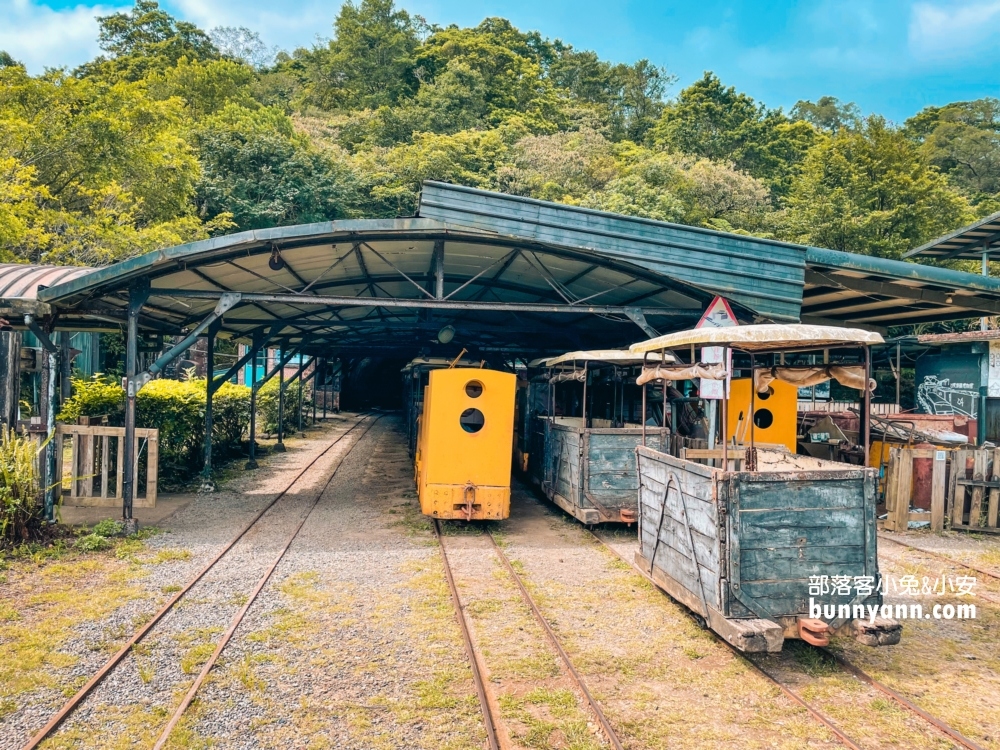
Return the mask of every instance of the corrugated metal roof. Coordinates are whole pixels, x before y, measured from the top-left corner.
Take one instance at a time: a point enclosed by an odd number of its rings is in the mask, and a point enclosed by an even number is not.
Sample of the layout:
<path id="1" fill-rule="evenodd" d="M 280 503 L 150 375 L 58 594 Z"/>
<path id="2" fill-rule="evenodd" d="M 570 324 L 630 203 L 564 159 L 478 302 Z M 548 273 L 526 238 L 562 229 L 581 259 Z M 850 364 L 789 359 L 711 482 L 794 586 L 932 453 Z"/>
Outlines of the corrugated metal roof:
<path id="1" fill-rule="evenodd" d="M 1000 315 L 1000 279 L 915 263 L 809 247 L 806 259 L 806 272 L 801 314 L 803 322 L 869 326 L 881 329 L 896 326 Z"/>
<path id="2" fill-rule="evenodd" d="M 95 269 L 84 267 L 68 267 L 19 264 L 0 264 L 0 300 L 33 300 L 37 299 L 39 289 L 54 286 L 88 274 Z"/>
<path id="3" fill-rule="evenodd" d="M 980 260 L 984 252 L 994 252 L 1000 245 L 1000 211 L 977 221 L 972 224 L 940 237 L 904 254 L 903 258 L 918 257 L 932 258 L 940 260 L 963 259 Z"/>
<path id="4" fill-rule="evenodd" d="M 424 182 L 418 212 L 419 216 L 559 246 L 586 248 L 606 256 L 626 260 L 718 294 L 742 304 L 767 319 L 797 321 L 804 280 L 806 247 L 787 243 L 626 216 L 442 183 Z"/>
<path id="5" fill-rule="evenodd" d="M 278 322 L 278 337 L 293 345 L 310 339 L 314 351 L 338 349 L 391 351 L 394 356 L 413 355 L 423 348 L 447 354 L 434 344 L 437 332 L 445 325 L 456 327 L 455 344 L 517 348 L 523 351 L 561 351 L 569 344 L 582 349 L 629 344 L 644 333 L 623 311 L 640 308 L 657 331 L 674 330 L 694 323 L 713 295 L 648 268 L 583 249 L 557 247 L 422 218 L 390 220 L 355 220 L 241 233 L 153 252 L 44 290 L 39 298 L 59 307 L 63 324 L 103 317 L 119 326 L 125 315 L 129 286 L 146 278 L 152 290 L 140 322 L 145 330 L 175 334 L 204 320 L 222 293 L 234 291 L 267 299 L 247 299 L 225 314 L 221 333 L 242 338 Z M 443 305 L 454 305 L 455 310 L 430 310 L 398 301 L 433 299 L 431 276 L 437 246 L 443 247 Z M 462 307 L 487 306 L 494 302 L 526 306 L 515 313 Z M 565 314 L 541 316 L 531 308 L 541 304 L 572 310 Z M 269 269 L 269 257 L 277 249 L 285 265 L 278 270 Z M 613 307 L 619 312 L 606 314 L 605 307 Z"/>

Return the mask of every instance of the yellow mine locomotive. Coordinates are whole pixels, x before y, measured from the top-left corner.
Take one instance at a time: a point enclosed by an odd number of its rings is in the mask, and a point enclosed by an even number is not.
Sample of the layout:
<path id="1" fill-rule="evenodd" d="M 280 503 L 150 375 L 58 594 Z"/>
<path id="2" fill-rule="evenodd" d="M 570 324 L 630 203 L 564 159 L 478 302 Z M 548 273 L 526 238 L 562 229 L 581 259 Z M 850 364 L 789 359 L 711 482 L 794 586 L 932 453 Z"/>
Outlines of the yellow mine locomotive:
<path id="1" fill-rule="evenodd" d="M 452 368 L 431 371 L 425 391 L 418 429 L 415 469 L 419 500 L 423 514 L 441 519 L 492 520 L 504 519 L 509 516 L 513 429 L 516 378 L 513 374 L 486 369 Z"/>

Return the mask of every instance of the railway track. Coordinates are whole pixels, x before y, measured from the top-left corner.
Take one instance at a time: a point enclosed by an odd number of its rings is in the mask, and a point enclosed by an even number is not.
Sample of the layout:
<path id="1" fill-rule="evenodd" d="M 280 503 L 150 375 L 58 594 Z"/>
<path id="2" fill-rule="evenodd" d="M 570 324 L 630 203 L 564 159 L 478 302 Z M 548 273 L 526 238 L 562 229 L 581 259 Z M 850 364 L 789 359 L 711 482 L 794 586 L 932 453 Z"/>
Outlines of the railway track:
<path id="1" fill-rule="evenodd" d="M 618 750 L 625 750 L 621 740 L 569 657 L 551 626 L 544 617 L 521 578 L 492 534 L 484 528 L 483 533 L 490 538 L 493 549 L 518 588 L 522 600 L 526 603 L 564 665 L 567 672 L 584 698 L 611 746 Z M 456 613 L 466 646 L 491 750 L 506 750 L 500 739 L 495 701 L 490 696 L 482 677 L 481 657 L 472 640 L 466 616 L 454 580 L 439 522 L 435 518 L 434 523 L 435 533 L 442 551 L 446 575 L 451 591 Z"/>
<path id="2" fill-rule="evenodd" d="M 819 649 L 844 671 L 882 693 L 910 713 L 918 717 L 940 733 L 967 750 L 984 750 L 984 748 L 963 735 L 932 715 L 924 711 L 900 694 L 869 675 L 842 656 L 827 649 Z M 739 658 L 775 686 L 787 697 L 805 709 L 814 718 L 832 732 L 843 745 L 854 750 L 862 750 L 861 746 L 844 732 L 827 716 L 751 659 L 710 630 L 717 641 L 726 646 Z M 585 530 L 620 560 L 639 573 L 655 587 L 659 588 L 650 576 L 636 566 L 592 530 Z"/>
<path id="3" fill-rule="evenodd" d="M 958 568 L 966 570 L 970 570 L 992 579 L 1000 581 L 1000 574 L 995 573 L 961 561 L 899 540 L 884 534 L 879 534 L 878 538 L 892 543 L 918 552 L 927 556 L 940 560 Z M 995 600 L 990 599 L 996 603 L 1000 603 Z"/>
<path id="4" fill-rule="evenodd" d="M 137 644 L 151 632 L 174 608 L 236 545 L 239 541 L 287 495 L 303 476 L 336 446 L 362 424 L 366 425 L 351 450 L 382 416 L 362 415 L 345 431 L 339 435 L 294 476 L 292 480 L 266 505 L 200 570 L 177 592 L 168 600 L 154 616 L 136 631 L 126 642 L 49 720 L 21 749 L 33 750 L 52 734 L 79 706 L 92 690 L 116 668 Z M 163 747 L 243 619 L 312 513 L 349 453 L 350 449 L 337 462 L 326 481 L 311 501 L 291 535 L 287 537 L 278 553 L 248 596 L 247 601 L 231 620 L 227 629 L 216 643 L 215 649 L 165 726 L 154 746 L 157 750 Z"/>

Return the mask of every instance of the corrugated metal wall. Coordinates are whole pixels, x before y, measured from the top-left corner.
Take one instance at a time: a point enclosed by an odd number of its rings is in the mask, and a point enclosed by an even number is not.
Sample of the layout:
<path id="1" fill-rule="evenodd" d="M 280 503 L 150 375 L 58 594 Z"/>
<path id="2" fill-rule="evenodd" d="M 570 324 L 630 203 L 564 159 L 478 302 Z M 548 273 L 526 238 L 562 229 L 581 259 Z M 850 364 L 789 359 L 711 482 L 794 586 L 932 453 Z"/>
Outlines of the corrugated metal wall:
<path id="1" fill-rule="evenodd" d="M 782 321 L 799 320 L 804 280 L 806 247 L 625 216 L 436 182 L 424 182 L 418 211 L 421 217 L 558 246 L 588 249 L 639 265 L 734 300 L 769 318 Z"/>

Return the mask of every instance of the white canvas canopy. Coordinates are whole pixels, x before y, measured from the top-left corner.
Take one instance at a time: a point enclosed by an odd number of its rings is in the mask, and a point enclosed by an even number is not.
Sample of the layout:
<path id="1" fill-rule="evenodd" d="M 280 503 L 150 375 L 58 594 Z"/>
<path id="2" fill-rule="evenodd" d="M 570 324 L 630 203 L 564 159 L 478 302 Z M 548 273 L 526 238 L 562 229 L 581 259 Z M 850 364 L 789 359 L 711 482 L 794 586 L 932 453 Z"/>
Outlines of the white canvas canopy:
<path id="1" fill-rule="evenodd" d="M 870 346 L 884 343 L 882 336 L 874 332 L 858 329 L 802 324 L 762 324 L 756 325 L 696 329 L 669 334 L 634 344 L 629 349 L 630 353 L 636 354 L 697 346 L 728 346 L 734 349 L 753 353 L 811 349 L 821 349 L 842 346 Z"/>
<path id="2" fill-rule="evenodd" d="M 553 367 L 561 365 L 572 365 L 576 363 L 592 362 L 625 366 L 632 365 L 638 365 L 643 363 L 643 355 L 632 353 L 628 350 L 620 349 L 576 351 L 536 361 L 540 366 Z M 670 363 L 678 361 L 670 354 L 665 352 L 652 354 L 646 358 L 647 363 Z"/>

